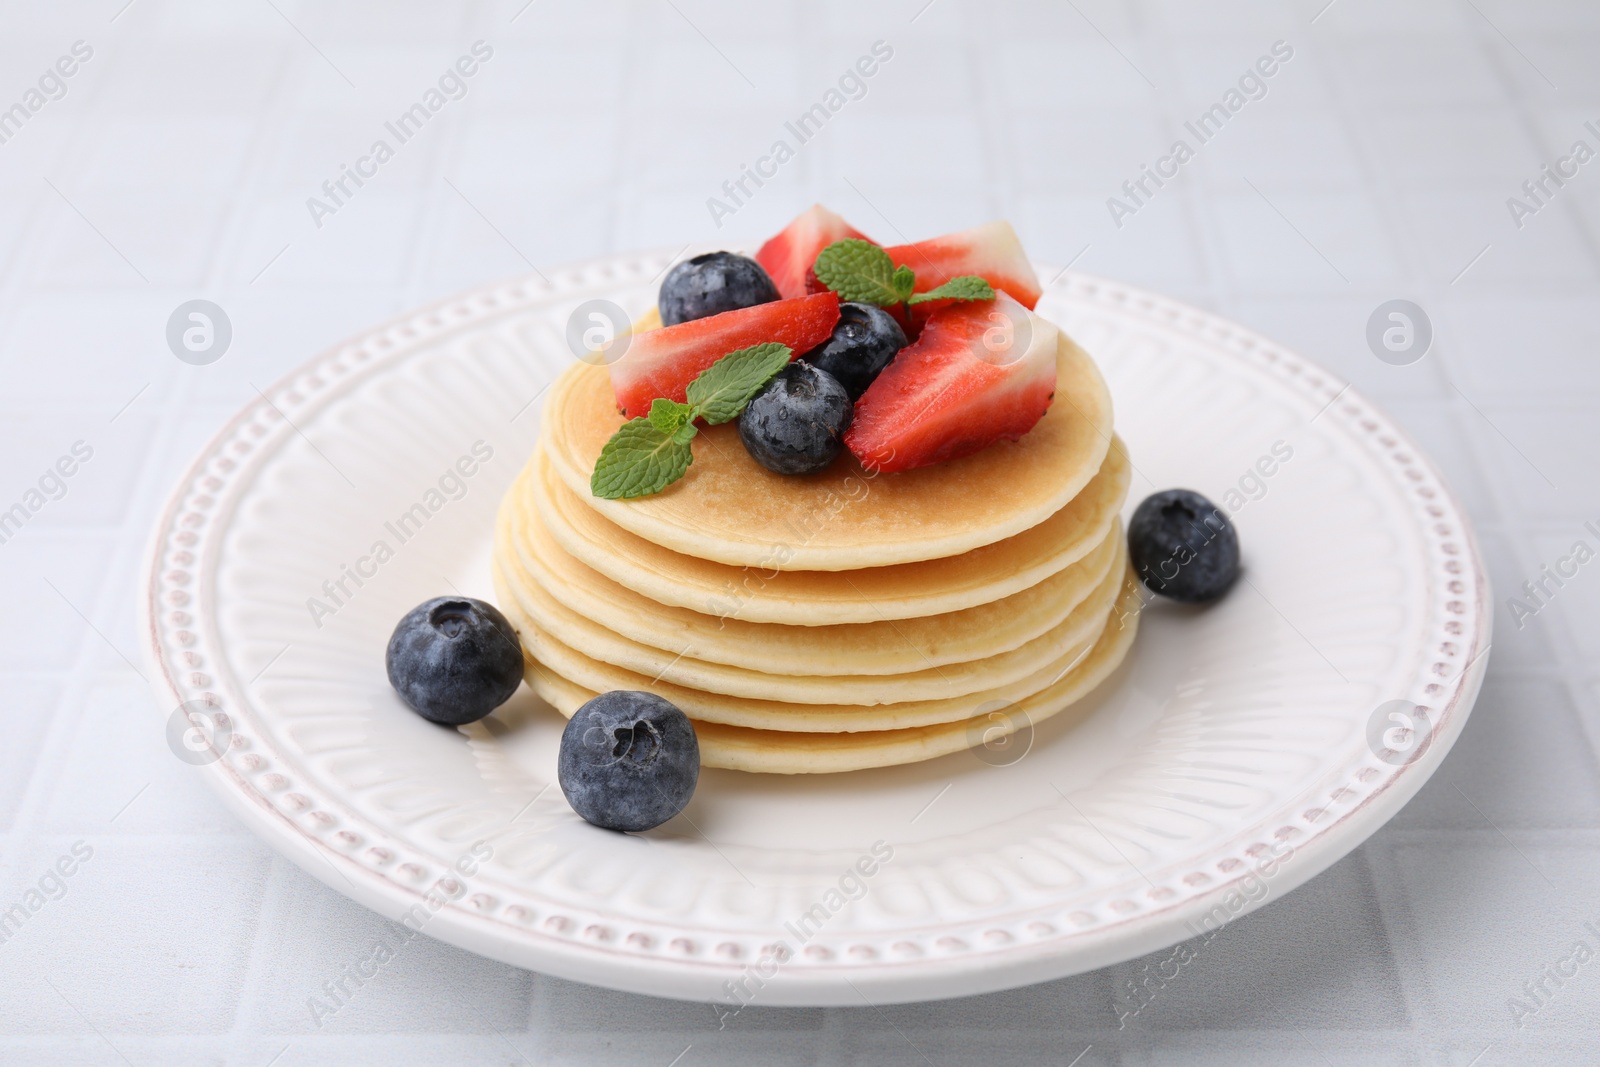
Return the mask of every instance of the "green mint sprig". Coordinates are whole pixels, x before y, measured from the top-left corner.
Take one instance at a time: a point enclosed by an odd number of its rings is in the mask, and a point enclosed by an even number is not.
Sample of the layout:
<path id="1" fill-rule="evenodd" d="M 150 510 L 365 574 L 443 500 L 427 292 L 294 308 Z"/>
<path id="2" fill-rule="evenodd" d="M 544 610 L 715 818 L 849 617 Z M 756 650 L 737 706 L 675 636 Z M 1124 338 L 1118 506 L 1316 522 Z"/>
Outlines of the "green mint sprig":
<path id="1" fill-rule="evenodd" d="M 819 281 L 846 301 L 872 304 L 883 307 L 899 306 L 908 323 L 910 306 L 938 299 L 993 300 L 995 294 L 990 282 L 976 275 L 958 276 L 925 293 L 914 293 L 915 282 L 914 273 L 907 265 L 896 266 L 883 248 L 867 240 L 848 238 L 833 243 L 822 250 L 814 262 L 813 269 Z"/>
<path id="2" fill-rule="evenodd" d="M 730 352 L 698 375 L 686 388 L 687 404 L 664 398 L 653 399 L 648 415 L 633 418 L 618 429 L 601 451 L 591 477 L 591 493 L 605 499 L 627 499 L 654 494 L 683 477 L 693 460 L 691 443 L 697 433 L 697 418 L 715 426 L 737 418 L 755 395 L 789 362 L 793 351 L 784 344 L 769 342 Z"/>
<path id="3" fill-rule="evenodd" d="M 977 275 L 960 275 L 926 292 L 913 295 L 909 298 L 909 303 L 913 305 L 928 301 L 942 299 L 953 299 L 974 301 L 995 299 L 995 291 L 987 280 Z"/>
<path id="4" fill-rule="evenodd" d="M 792 349 L 780 343 L 769 342 L 748 347 L 725 355 L 691 381 L 686 390 L 687 401 L 695 410 L 690 419 L 701 418 L 713 425 L 725 423 L 738 417 L 753 397 L 791 361 Z"/>
<path id="5" fill-rule="evenodd" d="M 914 272 L 903 266 L 897 268 L 883 248 L 869 241 L 851 238 L 837 241 L 823 249 L 816 258 L 813 268 L 818 280 L 841 296 L 843 300 L 888 307 L 908 301 L 914 287 Z"/>

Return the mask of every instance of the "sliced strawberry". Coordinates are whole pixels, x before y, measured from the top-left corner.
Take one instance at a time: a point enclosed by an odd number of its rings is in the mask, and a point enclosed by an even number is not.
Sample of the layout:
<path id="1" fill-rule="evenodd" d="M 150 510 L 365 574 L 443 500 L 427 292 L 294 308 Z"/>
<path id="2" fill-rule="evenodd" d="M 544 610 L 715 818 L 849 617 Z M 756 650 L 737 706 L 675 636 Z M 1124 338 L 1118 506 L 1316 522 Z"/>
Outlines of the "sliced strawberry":
<path id="1" fill-rule="evenodd" d="M 1042 292 L 1038 278 L 1024 252 L 1015 232 L 1008 222 L 999 221 L 964 231 L 908 245 L 894 246 L 886 249 L 895 264 L 908 266 L 915 272 L 916 292 L 926 292 L 957 276 L 971 274 L 985 278 L 996 289 L 1006 292 L 1030 310 L 1035 306 Z"/>
<path id="2" fill-rule="evenodd" d="M 1030 430 L 1050 406 L 1056 386 L 1058 330 L 1002 292 L 994 300 L 954 303 L 932 312 L 917 341 L 901 351 L 858 400 L 845 442 L 865 468 L 886 472 L 904 471 L 969 455 L 999 440 L 1015 440 Z"/>
<path id="3" fill-rule="evenodd" d="M 839 299 L 833 292 L 761 304 L 634 335 L 622 357 L 608 366 L 617 401 L 625 416 L 646 415 L 652 400 L 660 396 L 685 403 L 687 385 L 700 373 L 729 352 L 759 343 L 776 342 L 789 346 L 798 355 L 827 340 L 839 318 Z"/>
<path id="4" fill-rule="evenodd" d="M 814 205 L 795 219 L 782 231 L 764 244 L 755 257 L 776 284 L 781 297 L 793 298 L 823 291 L 824 287 L 816 280 L 813 265 L 817 255 L 830 244 L 846 238 L 870 240 L 837 215 L 820 205 Z"/>

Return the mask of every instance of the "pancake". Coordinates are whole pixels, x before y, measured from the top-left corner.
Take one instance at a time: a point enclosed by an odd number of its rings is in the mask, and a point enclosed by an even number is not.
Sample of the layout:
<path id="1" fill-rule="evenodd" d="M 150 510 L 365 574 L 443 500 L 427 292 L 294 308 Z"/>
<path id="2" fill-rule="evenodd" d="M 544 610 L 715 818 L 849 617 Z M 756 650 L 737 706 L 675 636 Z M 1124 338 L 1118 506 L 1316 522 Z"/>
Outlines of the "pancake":
<path id="1" fill-rule="evenodd" d="M 1018 441 L 996 443 L 962 459 L 897 474 L 869 475 L 848 454 L 823 472 L 803 478 L 766 471 L 747 454 L 734 423 L 703 428 L 693 444 L 694 460 L 684 478 L 657 494 L 629 500 L 605 500 L 592 496 L 589 479 L 602 448 L 622 422 L 606 368 L 581 361 L 572 364 L 551 387 L 540 437 L 553 471 L 577 498 L 616 525 L 672 551 L 723 564 L 786 571 L 846 571 L 954 556 L 1006 539 L 1045 521 L 1074 498 L 1101 466 L 1111 442 L 1112 410 L 1109 392 L 1094 362 L 1062 333 L 1059 340 L 1056 399 L 1042 419 Z"/>
<path id="2" fill-rule="evenodd" d="M 531 507 L 563 550 L 601 575 L 658 603 L 743 621 L 808 626 L 897 620 L 953 612 L 1006 597 L 1034 586 L 1084 557 L 1105 540 L 1118 516 L 1129 485 L 1131 467 L 1121 440 L 1115 438 L 1101 467 L 1077 496 L 1045 521 L 1010 538 L 955 557 L 846 572 L 796 571 L 734 567 L 670 551 L 608 522 L 553 476 L 536 449 L 525 490 Z"/>
<path id="3" fill-rule="evenodd" d="M 514 488 L 503 506 L 497 530 L 497 551 L 508 560 L 513 552 L 527 575 L 572 613 L 620 637 L 677 655 L 689 644 L 696 659 L 759 671 L 781 661 L 787 674 L 862 675 L 894 674 L 1002 654 L 1054 629 L 1092 591 L 1108 571 L 1122 536 L 1119 521 L 1091 553 L 1031 588 L 996 601 L 955 612 L 918 618 L 823 626 L 792 626 L 705 615 L 686 608 L 662 605 L 599 574 L 560 549 L 528 505 L 526 496 Z M 554 618 L 540 622 L 557 633 L 564 632 Z"/>
<path id="4" fill-rule="evenodd" d="M 1044 669 L 1009 684 L 963 696 L 872 706 L 833 704 L 799 704 L 728 697 L 651 680 L 643 676 L 632 676 L 631 688 L 643 688 L 670 700 L 697 721 L 776 732 L 818 733 L 875 732 L 919 727 L 963 720 L 972 716 L 976 710 L 1023 699 L 1046 688 L 1080 663 L 1098 639 L 1110 615 L 1102 613 L 1086 639 L 1064 650 Z M 525 650 L 525 678 L 535 693 L 569 716 L 580 703 L 566 703 L 566 697 L 580 690 L 592 696 L 598 690 L 587 685 L 584 678 L 572 681 L 548 665 L 537 661 Z M 515 604 L 505 612 L 519 633 L 533 625 Z M 557 687 L 553 679 L 560 679 L 568 688 Z"/>
<path id="5" fill-rule="evenodd" d="M 1084 639 L 1062 650 L 1040 671 L 1008 684 L 957 697 L 868 706 L 745 699 L 704 692 L 625 672 L 605 671 L 605 665 L 579 660 L 580 669 L 569 673 L 537 659 L 525 645 L 525 679 L 536 694 L 569 716 L 578 705 L 566 702 L 566 697 L 579 690 L 590 694 L 620 688 L 651 691 L 673 702 L 698 722 L 709 722 L 764 731 L 811 733 L 877 732 L 949 723 L 969 718 L 979 709 L 1024 699 L 1050 686 L 1083 661 L 1107 624 L 1115 625 L 1114 602 L 1123 595 L 1119 580 L 1109 585 L 1116 596 L 1098 605 Z M 505 613 L 519 635 L 536 628 L 513 597 L 507 596 Z M 566 690 L 556 684 L 556 678 L 566 683 Z"/>
<path id="6" fill-rule="evenodd" d="M 786 659 L 774 660 L 766 673 L 699 660 L 690 641 L 673 653 L 627 640 L 573 612 L 526 575 L 515 556 L 496 555 L 496 588 L 504 606 L 515 600 L 528 625 L 516 627 L 524 646 L 538 661 L 566 677 L 598 690 L 644 689 L 661 682 L 710 694 L 797 704 L 823 703 L 867 706 L 958 697 L 1006 685 L 1047 668 L 1064 650 L 1092 638 L 1115 598 L 1127 565 L 1125 547 L 1119 538 L 1114 563 L 1097 588 L 1058 625 L 1032 641 L 999 655 L 890 675 L 797 675 L 784 672 Z"/>
<path id="7" fill-rule="evenodd" d="M 1094 645 L 1077 665 L 1045 689 L 1007 705 L 999 717 L 984 713 L 967 719 L 915 728 L 847 733 L 808 733 L 752 729 L 701 721 L 694 722 L 703 766 L 763 773 L 832 773 L 911 763 L 961 751 L 1056 716 L 1091 693 L 1121 664 L 1134 640 L 1141 600 L 1132 571 L 1126 573 L 1115 610 Z M 549 671 L 540 671 L 536 692 L 567 716 L 597 694 Z"/>

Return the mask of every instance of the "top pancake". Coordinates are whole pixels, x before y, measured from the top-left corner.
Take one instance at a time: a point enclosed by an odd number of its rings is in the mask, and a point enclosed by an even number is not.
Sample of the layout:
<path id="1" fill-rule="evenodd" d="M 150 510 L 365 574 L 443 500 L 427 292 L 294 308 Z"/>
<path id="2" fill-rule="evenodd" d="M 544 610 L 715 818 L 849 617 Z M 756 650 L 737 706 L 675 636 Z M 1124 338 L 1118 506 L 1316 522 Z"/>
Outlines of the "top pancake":
<path id="1" fill-rule="evenodd" d="M 1115 438 L 1101 469 L 1069 504 L 1039 524 L 1009 538 L 954 557 L 851 571 L 779 571 L 756 567 L 739 568 L 674 552 L 619 528 L 586 504 L 554 475 L 542 447 L 530 459 L 528 475 L 507 492 L 528 495 L 528 504 L 563 551 L 608 578 L 661 604 L 687 608 L 704 614 L 753 622 L 811 626 L 905 619 L 958 611 L 1027 590 L 1086 556 L 1110 531 L 1129 488 L 1132 469 L 1122 442 Z"/>
<path id="2" fill-rule="evenodd" d="M 686 555 L 724 564 L 776 570 L 844 571 L 950 557 L 1003 540 L 1040 523 L 1066 505 L 1099 470 L 1111 442 L 1112 408 L 1107 386 L 1090 358 L 1062 333 L 1055 400 L 1044 417 L 1017 442 L 1000 442 L 962 459 L 908 472 L 871 475 L 847 455 L 823 473 L 802 477 L 777 475 L 751 460 L 739 439 L 736 424 L 702 428 L 693 445 L 694 460 L 685 477 L 655 496 L 609 501 L 592 495 L 589 481 L 599 452 L 622 422 L 605 368 L 576 362 L 555 381 L 548 399 L 542 441 L 553 472 L 568 489 L 611 522 L 651 542 Z"/>

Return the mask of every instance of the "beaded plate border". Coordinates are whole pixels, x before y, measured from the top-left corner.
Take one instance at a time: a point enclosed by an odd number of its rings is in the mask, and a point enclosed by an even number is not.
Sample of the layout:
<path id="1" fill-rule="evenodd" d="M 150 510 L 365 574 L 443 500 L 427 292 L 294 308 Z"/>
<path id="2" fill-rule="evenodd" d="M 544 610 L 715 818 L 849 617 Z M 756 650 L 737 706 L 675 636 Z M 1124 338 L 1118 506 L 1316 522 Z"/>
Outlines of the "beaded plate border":
<path id="1" fill-rule="evenodd" d="M 489 955 L 587 980 L 607 982 L 607 960 L 643 967 L 639 978 L 606 983 L 669 995 L 698 996 L 774 946 L 761 938 L 621 919 L 613 914 L 552 907 L 535 895 L 452 874 L 448 860 L 421 851 L 342 806 L 340 798 L 299 779 L 292 760 L 263 741 L 257 722 L 272 711 L 252 705 L 239 685 L 212 675 L 222 639 L 207 614 L 207 578 L 235 496 L 305 416 L 416 348 L 506 314 L 647 282 L 671 260 L 662 253 L 594 261 L 529 279 L 485 287 L 406 315 L 320 354 L 275 384 L 225 425 L 184 473 L 157 523 L 146 556 L 141 626 L 158 696 L 169 708 L 197 701 L 231 730 L 226 749 L 204 771 L 225 797 L 280 843 L 287 838 L 337 864 L 346 888 L 309 862 L 312 873 L 393 917 L 432 895 L 445 899 L 435 933 Z M 1261 855 L 1286 842 L 1299 851 L 1324 840 L 1331 847 L 1284 880 L 1297 885 L 1334 862 L 1374 830 L 1427 779 L 1461 729 L 1482 677 L 1490 634 L 1489 587 L 1472 533 L 1456 500 L 1414 444 L 1367 401 L 1316 365 L 1253 332 L 1167 298 L 1085 275 L 1067 274 L 1046 295 L 1111 315 L 1181 331 L 1295 391 L 1387 468 L 1408 499 L 1434 567 L 1426 616 L 1433 654 L 1417 665 L 1410 696 L 1433 713 L 1433 750 L 1413 762 L 1391 765 L 1375 755 L 1359 761 L 1344 783 L 1267 834 L 1141 895 L 1119 895 L 1091 908 L 1034 908 L 1008 919 L 819 940 L 784 964 L 796 992 L 768 1003 L 827 1003 L 841 977 L 880 988 L 889 1000 L 982 991 L 1114 962 L 1170 943 L 1181 916 L 1201 913 L 1241 881 Z M 688 967 L 715 972 L 690 990 L 677 991 L 643 975 Z M 1166 920 L 1141 936 L 1117 938 L 1124 927 L 1160 914 Z M 1386 792 L 1397 796 L 1386 815 L 1355 819 Z M 1078 967 L 1052 967 L 1048 959 L 1068 953 L 1083 941 Z M 911 964 L 921 973 L 871 981 L 873 970 L 902 971 Z M 927 970 L 937 959 L 956 964 L 947 975 Z M 960 973 L 984 975 L 945 988 Z"/>

